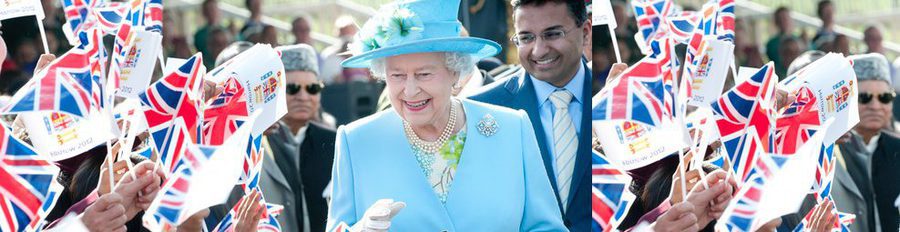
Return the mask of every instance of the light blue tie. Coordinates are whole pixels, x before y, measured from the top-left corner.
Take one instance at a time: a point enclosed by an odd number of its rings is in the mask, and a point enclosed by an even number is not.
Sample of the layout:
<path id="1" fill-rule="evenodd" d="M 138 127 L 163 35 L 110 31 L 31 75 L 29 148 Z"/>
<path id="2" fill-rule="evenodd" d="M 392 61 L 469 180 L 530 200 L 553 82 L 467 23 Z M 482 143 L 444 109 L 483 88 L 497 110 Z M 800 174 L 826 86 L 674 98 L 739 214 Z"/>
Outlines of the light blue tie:
<path id="1" fill-rule="evenodd" d="M 554 147 L 556 171 L 556 177 L 559 196 L 562 202 L 564 212 L 567 205 L 574 165 L 575 156 L 578 144 L 575 128 L 568 111 L 568 106 L 573 97 L 572 93 L 564 89 L 558 89 L 550 95 L 550 99 L 555 108 L 555 112 L 553 116 L 553 123 Z"/>

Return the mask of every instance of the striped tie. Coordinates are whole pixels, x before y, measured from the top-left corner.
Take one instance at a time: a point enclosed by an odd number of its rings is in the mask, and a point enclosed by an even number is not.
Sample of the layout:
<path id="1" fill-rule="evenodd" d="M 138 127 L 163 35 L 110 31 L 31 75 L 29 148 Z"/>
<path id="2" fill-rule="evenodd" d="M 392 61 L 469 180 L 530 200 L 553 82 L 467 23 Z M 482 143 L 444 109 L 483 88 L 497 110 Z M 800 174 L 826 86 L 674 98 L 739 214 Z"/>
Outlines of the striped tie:
<path id="1" fill-rule="evenodd" d="M 570 92 L 564 89 L 558 89 L 550 95 L 550 99 L 555 108 L 555 113 L 553 116 L 553 125 L 554 145 L 557 185 L 560 199 L 562 200 L 563 210 L 565 211 L 567 204 L 574 166 L 574 162 L 578 144 L 574 125 L 568 111 L 568 106 L 573 96 Z"/>

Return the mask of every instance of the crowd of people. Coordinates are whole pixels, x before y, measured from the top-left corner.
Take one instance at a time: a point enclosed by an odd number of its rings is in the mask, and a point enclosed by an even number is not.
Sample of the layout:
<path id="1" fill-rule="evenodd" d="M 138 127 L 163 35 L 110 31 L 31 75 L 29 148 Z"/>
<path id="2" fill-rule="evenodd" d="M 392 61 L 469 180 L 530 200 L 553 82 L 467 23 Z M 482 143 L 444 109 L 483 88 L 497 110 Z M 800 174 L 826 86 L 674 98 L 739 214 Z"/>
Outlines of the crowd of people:
<path id="1" fill-rule="evenodd" d="M 186 58 L 199 51 L 209 71 L 258 44 L 269 44 L 279 52 L 284 68 L 288 113 L 265 132 L 260 190 L 246 193 L 236 186 L 225 203 L 195 213 L 175 228 L 180 232 L 214 228 L 232 209 L 235 231 L 255 231 L 265 209 L 260 200 L 284 206 L 277 218 L 282 231 L 337 231 L 347 224 L 354 231 L 481 231 L 590 231 L 589 110 L 591 67 L 589 63 L 591 42 L 590 1 L 519 0 L 510 2 L 515 31 L 512 40 L 520 64 L 504 65 L 496 58 L 505 48 L 500 43 L 470 35 L 458 20 L 459 1 L 399 1 L 386 6 L 363 24 L 357 24 L 351 16 L 340 16 L 336 21 L 338 42 L 318 51 L 312 44 L 310 20 L 299 16 L 291 22 L 294 39 L 289 45 L 279 44 L 276 28 L 262 21 L 262 0 L 245 0 L 250 16 L 240 29 L 223 25 L 217 0 L 204 0 L 200 6 L 205 22 L 190 39 L 163 29 L 163 53 L 165 57 Z M 45 219 L 49 223 L 45 230 L 67 230 L 67 215 L 78 215 L 77 220 L 91 231 L 146 231 L 142 216 L 167 180 L 165 170 L 155 168 L 156 157 L 131 156 L 132 167 L 124 161 L 113 162 L 107 157 L 126 147 L 118 141 L 111 152 L 103 144 L 79 155 L 53 163 L 61 168 L 58 182 L 65 187 L 57 203 Z M 42 54 L 39 34 L 12 32 L 18 28 L 34 29 L 4 21 L 3 36 L 10 44 L 10 59 L 1 59 L 5 100 L 68 48 L 64 39 L 49 39 L 51 54 Z M 384 83 L 377 113 L 341 126 L 322 106 L 322 91 L 330 85 L 349 82 Z M 51 1 L 44 1 L 47 14 L 44 24 L 51 38 L 65 20 Z M 6 117 L 17 138 L 27 142 L 29 138 L 18 117 Z M 206 101 L 221 90 L 221 83 L 204 82 L 202 93 Z M 152 138 L 145 133 L 137 138 L 131 151 L 144 150 Z M 165 16 L 165 26 L 177 23 Z"/>
<path id="2" fill-rule="evenodd" d="M 836 5 L 830 0 L 821 0 L 816 3 L 816 15 L 823 23 L 811 38 L 794 27 L 795 21 L 788 6 L 773 6 L 771 21 L 776 33 L 762 44 L 750 43 L 741 18 L 736 19 L 734 58 L 737 66 L 759 67 L 770 61 L 774 62 L 775 72 L 781 81 L 829 53 L 839 53 L 851 60 L 858 81 L 859 123 L 835 143 L 836 168 L 831 202 L 817 205 L 812 194 L 808 195 L 799 211 L 766 223 L 760 230 L 792 231 L 810 211 L 814 226 L 805 228 L 814 231 L 832 231 L 831 225 L 838 219 L 823 212 L 833 208 L 856 215 L 856 220 L 848 226 L 851 231 L 897 231 L 900 227 L 900 216 L 897 205 L 900 201 L 900 175 L 898 168 L 900 157 L 896 151 L 898 133 L 897 102 L 898 65 L 896 61 L 892 64 L 887 57 L 892 56 L 883 46 L 882 27 L 877 25 L 866 26 L 863 32 L 864 53 L 851 52 L 849 36 L 835 32 Z M 724 183 L 731 186 L 726 192 L 738 189 L 734 184 L 716 179 L 718 166 L 703 165 L 711 186 L 705 190 L 688 194 L 686 203 L 677 203 L 667 198 L 676 196 L 677 188 L 672 187 L 679 162 L 676 153 L 644 167 L 628 171 L 633 180 L 631 190 L 638 198 L 618 228 L 624 230 L 637 228 L 644 221 L 657 231 L 713 231 L 713 223 L 721 209 L 717 208 L 718 203 L 727 196 L 711 183 Z M 607 26 L 595 26 L 593 54 L 593 92 L 597 93 L 620 74 L 644 56 L 632 36 L 638 31 L 631 7 L 626 1 L 611 0 L 611 5 L 618 25 L 611 34 L 617 38 L 622 63 L 617 63 Z M 734 84 L 729 72 L 724 90 L 729 90 Z M 678 53 L 678 60 L 686 56 L 682 53 Z M 697 10 L 686 5 L 685 10 Z M 602 153 L 600 145 L 594 148 Z M 718 144 L 712 146 L 708 152 L 715 148 Z"/>

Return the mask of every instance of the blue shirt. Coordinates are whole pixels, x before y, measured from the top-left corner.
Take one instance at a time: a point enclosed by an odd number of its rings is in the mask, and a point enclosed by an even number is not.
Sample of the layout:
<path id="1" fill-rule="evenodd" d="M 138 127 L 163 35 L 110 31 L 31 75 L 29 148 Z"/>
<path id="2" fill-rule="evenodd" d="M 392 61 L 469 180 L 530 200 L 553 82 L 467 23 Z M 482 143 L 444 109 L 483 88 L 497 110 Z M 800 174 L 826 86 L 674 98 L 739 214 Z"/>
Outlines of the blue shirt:
<path id="1" fill-rule="evenodd" d="M 555 112 L 555 108 L 549 98 L 551 94 L 559 88 L 547 82 L 539 80 L 529 75 L 529 77 L 533 83 L 535 88 L 541 122 L 545 135 L 546 143 L 551 156 L 555 159 L 556 152 L 554 150 L 554 138 L 552 125 Z M 576 136 L 580 137 L 581 122 L 584 102 L 583 95 L 583 88 L 585 71 L 583 63 L 579 65 L 578 73 L 562 88 L 574 94 L 572 100 L 569 104 L 568 109 L 569 114 L 572 118 L 573 125 L 576 131 Z M 555 162 L 552 162 L 554 166 L 554 174 L 556 171 Z"/>

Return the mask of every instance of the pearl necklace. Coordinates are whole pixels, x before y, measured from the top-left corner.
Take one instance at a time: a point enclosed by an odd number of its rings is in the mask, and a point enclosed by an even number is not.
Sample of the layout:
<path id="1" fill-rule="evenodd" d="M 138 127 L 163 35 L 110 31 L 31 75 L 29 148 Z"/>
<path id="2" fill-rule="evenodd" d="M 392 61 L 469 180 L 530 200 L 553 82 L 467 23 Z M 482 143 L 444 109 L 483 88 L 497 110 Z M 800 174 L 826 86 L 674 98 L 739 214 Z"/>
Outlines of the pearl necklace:
<path id="1" fill-rule="evenodd" d="M 415 133 L 412 128 L 408 122 L 404 120 L 404 127 L 407 138 L 415 147 L 427 154 L 436 154 L 443 146 L 449 139 L 456 124 L 457 112 L 455 105 L 455 101 L 451 101 L 450 117 L 448 123 L 436 141 L 432 142 L 425 141 L 418 137 Z"/>

